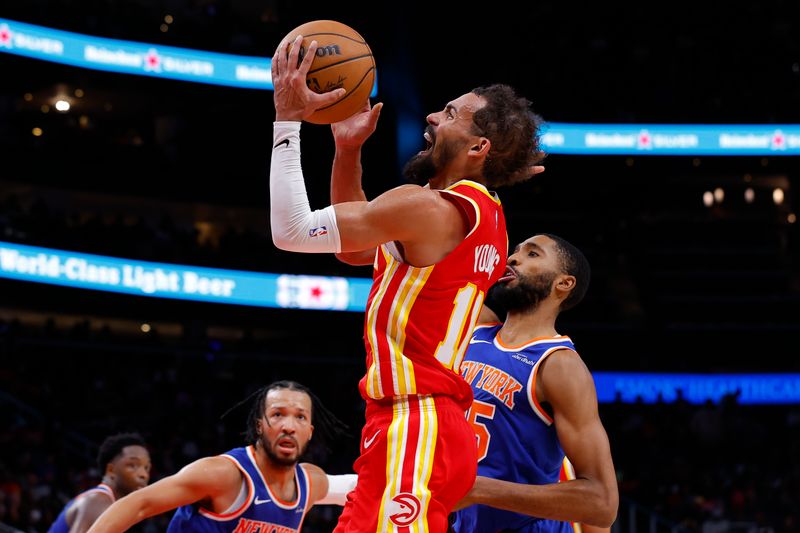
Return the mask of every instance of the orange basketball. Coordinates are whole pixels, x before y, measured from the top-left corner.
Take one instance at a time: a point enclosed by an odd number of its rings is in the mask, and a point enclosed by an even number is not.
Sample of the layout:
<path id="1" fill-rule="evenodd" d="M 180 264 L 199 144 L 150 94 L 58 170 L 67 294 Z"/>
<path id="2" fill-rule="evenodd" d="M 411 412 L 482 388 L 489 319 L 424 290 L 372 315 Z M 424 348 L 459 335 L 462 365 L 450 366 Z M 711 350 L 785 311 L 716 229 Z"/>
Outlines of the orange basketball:
<path id="1" fill-rule="evenodd" d="M 318 93 L 324 93 L 341 87 L 346 90 L 345 95 L 335 102 L 315 111 L 306 121 L 317 124 L 328 124 L 346 119 L 361 109 L 367 102 L 374 83 L 375 71 L 375 62 L 370 48 L 361 35 L 347 25 L 331 20 L 316 20 L 301 25 L 288 33 L 284 39 L 291 43 L 299 35 L 304 36 L 300 53 L 302 57 L 313 39 L 318 43 L 316 54 L 307 75 L 307 83 L 309 88 Z"/>

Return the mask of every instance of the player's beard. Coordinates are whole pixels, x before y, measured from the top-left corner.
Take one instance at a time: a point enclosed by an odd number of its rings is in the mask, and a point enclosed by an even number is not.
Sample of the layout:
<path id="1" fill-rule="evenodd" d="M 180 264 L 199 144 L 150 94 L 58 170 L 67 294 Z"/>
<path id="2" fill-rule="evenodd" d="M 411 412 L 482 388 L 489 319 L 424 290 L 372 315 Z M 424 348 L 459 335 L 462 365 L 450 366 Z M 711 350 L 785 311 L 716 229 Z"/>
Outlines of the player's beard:
<path id="1" fill-rule="evenodd" d="M 492 286 L 490 299 L 497 302 L 499 306 L 507 311 L 534 311 L 542 301 L 548 297 L 551 292 L 553 282 L 558 274 L 551 272 L 529 276 L 517 274 L 516 283 L 512 281 L 502 284 L 498 283 Z"/>
<path id="2" fill-rule="evenodd" d="M 436 166 L 433 160 L 433 154 L 431 152 L 414 155 L 406 164 L 403 170 L 403 176 L 408 183 L 424 186 L 436 175 Z"/>
<path id="3" fill-rule="evenodd" d="M 434 136 L 434 143 L 429 150 L 415 155 L 407 162 L 403 170 L 403 176 L 408 183 L 424 186 L 432 179 L 436 176 L 437 172 L 444 168 L 448 162 L 455 157 L 458 147 L 453 141 L 449 142 L 445 140 L 439 141 L 441 147 L 439 155 L 434 153 L 434 149 L 436 145 L 436 141 Z"/>
<path id="4" fill-rule="evenodd" d="M 297 444 L 297 452 L 293 458 L 289 458 L 280 455 L 273 449 L 284 435 L 279 436 L 272 442 L 268 441 L 265 435 L 261 435 L 260 438 L 262 447 L 271 461 L 278 465 L 285 466 L 292 466 L 296 465 L 304 454 L 309 443 L 307 442 L 302 448 L 298 442 Z"/>

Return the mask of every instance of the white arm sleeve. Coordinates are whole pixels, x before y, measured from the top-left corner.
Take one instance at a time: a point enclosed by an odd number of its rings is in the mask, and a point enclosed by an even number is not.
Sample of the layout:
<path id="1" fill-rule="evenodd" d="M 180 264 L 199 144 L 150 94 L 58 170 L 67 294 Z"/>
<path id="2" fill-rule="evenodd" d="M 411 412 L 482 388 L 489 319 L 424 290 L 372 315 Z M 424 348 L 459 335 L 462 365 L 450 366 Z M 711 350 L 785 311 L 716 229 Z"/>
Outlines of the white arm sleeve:
<path id="1" fill-rule="evenodd" d="M 327 475 L 328 481 L 328 492 L 325 497 L 315 503 L 318 504 L 331 504 L 344 506 L 346 502 L 346 497 L 348 493 L 355 489 L 357 482 L 357 474 L 346 474 L 344 475 Z"/>
<path id="2" fill-rule="evenodd" d="M 273 146 L 270 174 L 270 217 L 273 242 L 278 248 L 289 251 L 313 253 L 337 253 L 341 251 L 341 243 L 333 205 L 321 210 L 311 211 L 302 172 L 300 150 L 300 122 L 276 121 L 274 125 Z"/>

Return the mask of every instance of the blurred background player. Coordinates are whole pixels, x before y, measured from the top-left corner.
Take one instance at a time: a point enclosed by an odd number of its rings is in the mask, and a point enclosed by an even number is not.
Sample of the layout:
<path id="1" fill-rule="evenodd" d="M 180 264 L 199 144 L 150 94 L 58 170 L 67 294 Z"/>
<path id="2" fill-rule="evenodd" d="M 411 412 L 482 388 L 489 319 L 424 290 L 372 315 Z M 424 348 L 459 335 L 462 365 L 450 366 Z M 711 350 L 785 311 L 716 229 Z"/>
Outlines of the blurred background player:
<path id="1" fill-rule="evenodd" d="M 365 336 L 368 371 L 358 386 L 367 404 L 360 457 L 354 465 L 360 482 L 341 515 L 336 532 L 387 531 L 400 527 L 418 527 L 435 532 L 446 531 L 448 513 L 473 484 L 476 467 L 472 431 L 463 416 L 473 394 L 457 371 L 486 292 L 502 273 L 507 253 L 505 219 L 499 198 L 487 189 L 523 181 L 535 172 L 534 166 L 541 156 L 537 147 L 539 118 L 530 111 L 530 102 L 517 96 L 510 87 L 499 85 L 476 89 L 448 103 L 442 111 L 430 114 L 424 136 L 429 146 L 408 162 L 405 174 L 413 184 L 397 187 L 368 202 L 361 191 L 360 146 L 373 130 L 380 108 L 368 109 L 333 128 L 337 147 L 331 189 L 348 188 L 353 194 L 334 195 L 331 207 L 311 212 L 300 163 L 300 125 L 315 109 L 342 96 L 332 93 L 317 95 L 304 83 L 317 46 L 313 40 L 302 62 L 298 64 L 299 36 L 287 57 L 287 42 L 281 45 L 273 58 L 274 101 L 276 110 L 270 180 L 272 236 L 277 247 L 291 251 L 336 253 L 349 264 L 375 264 L 373 284 L 367 305 Z"/>
<path id="2" fill-rule="evenodd" d="M 78 495 L 67 504 L 49 529 L 49 533 L 84 533 L 91 527 L 101 514 L 117 500 L 147 485 L 150 478 L 151 460 L 145 443 L 140 435 L 133 433 L 123 433 L 107 437 L 101 444 L 97 460 L 98 466 L 104 473 L 101 484 Z"/>
<path id="3" fill-rule="evenodd" d="M 583 299 L 589 284 L 590 268 L 585 256 L 570 243 L 554 235 L 539 234 L 518 245 L 508 260 L 506 271 L 491 292 L 493 303 L 508 312 L 502 325 L 487 308 L 481 318 L 493 322 L 480 324 L 474 332 L 461 369 L 466 380 L 473 386 L 474 401 L 468 415 L 477 436 L 479 462 L 477 483 L 466 500 L 476 504 L 456 512 L 453 528 L 457 533 L 478 533 L 499 531 L 530 532 L 536 531 L 569 532 L 573 530 L 572 521 L 605 528 L 610 527 L 617 513 L 618 497 L 616 479 L 608 439 L 598 414 L 593 378 L 576 351 L 570 338 L 556 333 L 556 320 L 561 312 L 572 308 Z M 565 454 L 575 466 L 572 472 Z M 565 468 L 563 483 L 558 482 Z"/>
<path id="4" fill-rule="evenodd" d="M 249 414 L 246 435 L 248 446 L 234 449 L 221 455 L 199 459 L 178 472 L 155 483 L 133 497 L 120 500 L 109 508 L 90 530 L 94 533 L 122 532 L 146 518 L 177 508 L 168 528 L 169 532 L 208 532 L 299 531 L 306 513 L 314 504 L 333 503 L 343 505 L 346 493 L 354 488 L 356 475 L 328 476 L 319 468 L 310 464 L 298 464 L 313 436 L 316 422 L 318 430 L 315 442 L 324 447 L 327 440 L 341 433 L 342 425 L 305 386 L 292 381 L 278 381 L 257 391 Z"/>

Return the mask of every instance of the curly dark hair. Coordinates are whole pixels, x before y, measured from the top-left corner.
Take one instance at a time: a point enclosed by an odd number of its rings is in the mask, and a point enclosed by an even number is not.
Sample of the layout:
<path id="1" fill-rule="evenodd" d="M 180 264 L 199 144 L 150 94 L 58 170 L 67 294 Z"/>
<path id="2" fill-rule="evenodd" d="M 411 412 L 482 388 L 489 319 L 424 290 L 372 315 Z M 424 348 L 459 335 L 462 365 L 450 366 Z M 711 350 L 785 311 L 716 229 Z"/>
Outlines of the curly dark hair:
<path id="1" fill-rule="evenodd" d="M 531 101 L 517 95 L 512 87 L 504 84 L 494 84 L 474 89 L 471 92 L 485 99 L 486 105 L 473 114 L 475 134 L 488 138 L 491 142 L 491 147 L 483 168 L 483 174 L 488 186 L 492 188 L 512 185 L 526 180 L 531 176 L 530 167 L 543 160 L 545 155 L 540 148 L 540 128 L 544 120 L 530 109 Z"/>
<path id="2" fill-rule="evenodd" d="M 97 464 L 102 474 L 106 471 L 106 466 L 122 453 L 123 449 L 128 446 L 140 446 L 147 448 L 145 441 L 138 433 L 120 433 L 106 438 L 101 445 L 97 457 Z"/>

